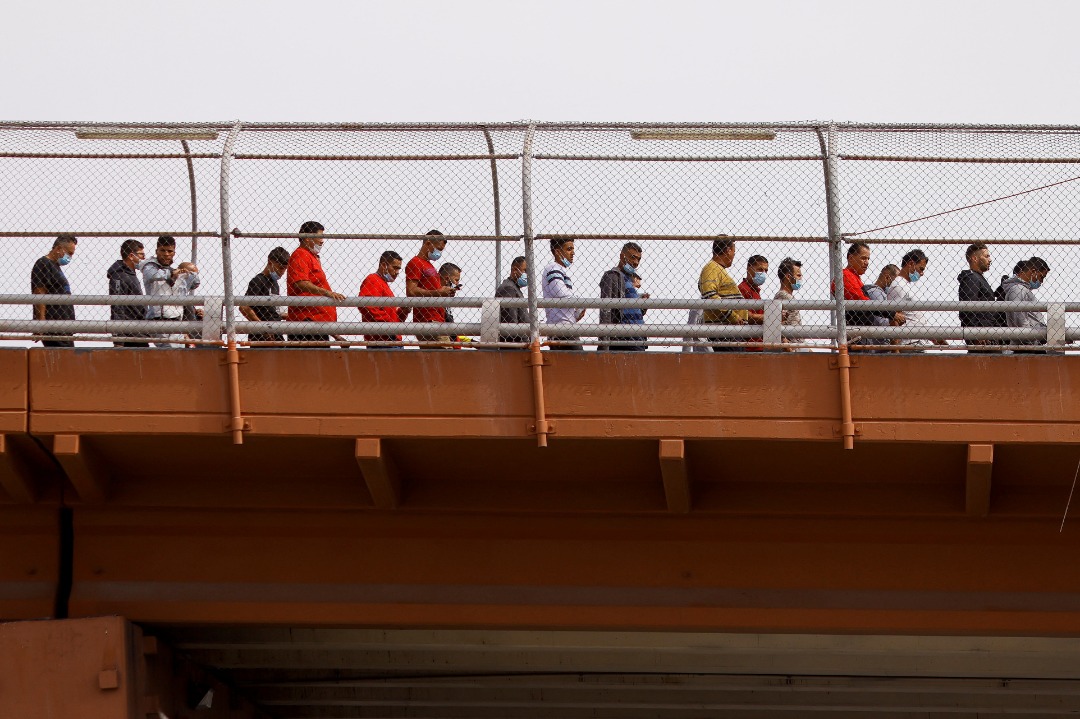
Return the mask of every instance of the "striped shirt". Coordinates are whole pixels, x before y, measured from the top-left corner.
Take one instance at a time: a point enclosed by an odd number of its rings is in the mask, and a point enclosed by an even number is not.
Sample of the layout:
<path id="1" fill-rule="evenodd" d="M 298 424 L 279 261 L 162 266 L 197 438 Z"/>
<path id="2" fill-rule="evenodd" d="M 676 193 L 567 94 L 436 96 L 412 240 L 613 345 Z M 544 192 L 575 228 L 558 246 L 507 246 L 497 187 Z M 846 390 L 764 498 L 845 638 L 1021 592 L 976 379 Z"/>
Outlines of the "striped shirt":
<path id="1" fill-rule="evenodd" d="M 556 261 L 552 261 L 543 269 L 543 297 L 553 299 L 574 297 L 572 279 L 568 268 Z M 569 323 L 575 322 L 579 310 L 572 308 L 545 308 L 546 322 L 550 324 Z"/>

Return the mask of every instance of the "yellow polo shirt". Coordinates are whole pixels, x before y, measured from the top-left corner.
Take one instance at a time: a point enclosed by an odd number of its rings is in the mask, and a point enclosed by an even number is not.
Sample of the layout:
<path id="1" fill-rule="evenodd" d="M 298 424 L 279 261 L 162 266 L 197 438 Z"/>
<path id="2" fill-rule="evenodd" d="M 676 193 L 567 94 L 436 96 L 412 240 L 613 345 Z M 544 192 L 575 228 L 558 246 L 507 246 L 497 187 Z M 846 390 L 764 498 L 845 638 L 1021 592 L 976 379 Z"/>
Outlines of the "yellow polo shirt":
<path id="1" fill-rule="evenodd" d="M 734 281 L 725 268 L 712 259 L 702 270 L 699 279 L 699 289 L 702 299 L 716 299 L 731 298 L 742 299 L 742 295 Z M 734 324 L 745 323 L 748 317 L 748 310 L 704 310 L 704 323 Z"/>

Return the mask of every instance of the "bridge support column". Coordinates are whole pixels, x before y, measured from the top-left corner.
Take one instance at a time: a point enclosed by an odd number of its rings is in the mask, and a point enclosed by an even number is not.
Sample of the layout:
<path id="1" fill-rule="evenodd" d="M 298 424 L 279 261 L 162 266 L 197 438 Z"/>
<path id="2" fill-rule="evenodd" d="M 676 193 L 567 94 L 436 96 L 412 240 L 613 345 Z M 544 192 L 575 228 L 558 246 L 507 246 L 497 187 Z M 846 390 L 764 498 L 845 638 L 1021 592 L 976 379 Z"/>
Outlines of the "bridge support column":
<path id="1" fill-rule="evenodd" d="M 392 457 L 387 454 L 380 438 L 357 438 L 355 444 L 355 457 L 375 506 L 381 509 L 395 509 L 400 505 L 402 496 L 402 485 L 399 473 Z"/>
<path id="2" fill-rule="evenodd" d="M 21 503 L 32 503 L 38 498 L 33 473 L 25 460 L 8 441 L 7 435 L 0 434 L 0 486 L 14 501 Z"/>
<path id="3" fill-rule="evenodd" d="M 674 513 L 689 513 L 691 506 L 691 494 L 685 454 L 685 442 L 681 439 L 662 439 L 659 443 L 659 456 L 668 510 Z"/>
<path id="4" fill-rule="evenodd" d="M 135 719 L 194 716 L 194 711 L 206 719 L 262 719 L 266 716 L 240 697 L 229 696 L 229 688 L 195 664 L 172 653 L 171 648 L 150 637 L 144 637 L 140 629 L 119 616 L 65 620 L 0 623 L 0 676 L 11 679 L 0 694 L 0 716 L 24 719 L 45 719 L 49 717 L 78 717 L 82 719 Z"/>
<path id="5" fill-rule="evenodd" d="M 966 489 L 966 511 L 969 516 L 986 517 L 989 511 L 991 492 L 991 480 L 993 465 L 993 444 L 969 444 L 967 454 Z"/>
<path id="6" fill-rule="evenodd" d="M 97 503 L 105 501 L 109 490 L 109 474 L 104 463 L 100 461 L 92 449 L 86 446 L 79 435 L 59 434 L 53 437 L 53 453 L 64 469 L 68 477 L 82 500 Z"/>

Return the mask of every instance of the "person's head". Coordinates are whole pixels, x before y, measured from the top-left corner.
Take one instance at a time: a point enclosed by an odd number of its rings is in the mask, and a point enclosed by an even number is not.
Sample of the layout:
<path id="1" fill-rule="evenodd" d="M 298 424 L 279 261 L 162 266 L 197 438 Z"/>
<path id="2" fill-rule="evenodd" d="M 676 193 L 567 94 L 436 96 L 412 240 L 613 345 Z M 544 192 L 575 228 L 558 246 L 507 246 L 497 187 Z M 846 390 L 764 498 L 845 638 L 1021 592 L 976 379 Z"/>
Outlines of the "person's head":
<path id="1" fill-rule="evenodd" d="M 988 271 L 992 261 L 988 247 L 985 243 L 977 242 L 970 245 L 966 251 L 966 258 L 971 270 L 977 273 L 984 273 Z"/>
<path id="2" fill-rule="evenodd" d="M 847 268 L 853 271 L 856 275 L 861 276 L 866 272 L 870 261 L 870 247 L 866 243 L 860 242 L 854 242 L 849 245 L 847 252 Z"/>
<path id="3" fill-rule="evenodd" d="M 875 284 L 883 289 L 888 287 L 900 274 L 900 268 L 894 264 L 889 264 L 884 266 L 880 272 L 877 280 Z"/>
<path id="4" fill-rule="evenodd" d="M 525 256 L 517 256 L 511 262 L 509 278 L 520 286 L 527 284 L 527 265 Z M 525 278 L 525 282 L 520 282 L 520 278 Z"/>
<path id="5" fill-rule="evenodd" d="M 68 234 L 63 234 L 56 238 L 48 255 L 53 261 L 61 265 L 65 265 L 70 262 L 75 252 L 78 240 L 75 236 Z"/>
<path id="6" fill-rule="evenodd" d="M 264 271 L 267 275 L 274 276 L 275 280 L 285 275 L 288 267 L 290 256 L 287 250 L 279 246 L 270 251 L 268 258 L 267 265 Z"/>
<path id="7" fill-rule="evenodd" d="M 428 231 L 418 254 L 422 258 L 433 262 L 438 260 L 442 254 L 447 242 L 442 232 L 436 229 L 433 229 Z"/>
<path id="8" fill-rule="evenodd" d="M 321 236 L 325 230 L 324 226 L 316 221 L 310 220 L 303 223 L 299 230 L 299 244 L 317 257 L 321 254 L 324 241 Z"/>
<path id="9" fill-rule="evenodd" d="M 386 282 L 392 282 L 396 280 L 402 268 L 402 258 L 398 253 L 392 250 L 387 250 L 382 253 L 379 259 L 378 272 Z"/>
<path id="10" fill-rule="evenodd" d="M 130 269 L 135 269 L 137 265 L 145 259 L 144 245 L 141 241 L 133 239 L 123 241 L 120 247 L 120 258 Z"/>
<path id="11" fill-rule="evenodd" d="M 641 261 L 642 255 L 642 248 L 636 243 L 632 242 L 628 242 L 623 245 L 620 253 L 619 264 L 620 268 L 628 274 L 632 274 L 638 267 Z"/>
<path id="12" fill-rule="evenodd" d="M 802 262 L 786 256 L 781 262 L 778 269 L 778 277 L 780 281 L 782 289 L 791 292 L 800 289 L 802 285 Z"/>
<path id="13" fill-rule="evenodd" d="M 170 236 L 162 236 L 157 239 L 156 250 L 156 258 L 158 263 L 164 266 L 170 266 L 174 260 L 176 248 L 176 242 L 174 238 Z"/>
<path id="14" fill-rule="evenodd" d="M 921 249 L 916 248 L 903 255 L 900 266 L 900 275 L 910 282 L 916 282 L 925 274 L 927 263 L 927 257 Z"/>
<path id="15" fill-rule="evenodd" d="M 460 279 L 461 271 L 459 267 L 452 263 L 444 263 L 439 269 L 439 273 L 443 287 L 449 286 L 460 290 Z"/>
<path id="16" fill-rule="evenodd" d="M 713 260 L 723 267 L 728 268 L 733 264 L 735 253 L 735 241 L 726 235 L 721 235 L 713 240 L 712 247 Z"/>
<path id="17" fill-rule="evenodd" d="M 769 267 L 768 259 L 763 256 L 754 254 L 747 260 L 747 281 L 757 287 L 763 286 L 766 280 Z"/>
<path id="18" fill-rule="evenodd" d="M 573 263 L 575 252 L 575 242 L 573 238 L 563 237 L 555 237 L 550 239 L 549 246 L 555 260 L 568 267 Z"/>
<path id="19" fill-rule="evenodd" d="M 1036 289 L 1041 286 L 1050 270 L 1048 263 L 1040 257 L 1033 257 L 1027 260 L 1023 260 L 1017 264 L 1016 276 L 1027 283 L 1031 289 Z"/>

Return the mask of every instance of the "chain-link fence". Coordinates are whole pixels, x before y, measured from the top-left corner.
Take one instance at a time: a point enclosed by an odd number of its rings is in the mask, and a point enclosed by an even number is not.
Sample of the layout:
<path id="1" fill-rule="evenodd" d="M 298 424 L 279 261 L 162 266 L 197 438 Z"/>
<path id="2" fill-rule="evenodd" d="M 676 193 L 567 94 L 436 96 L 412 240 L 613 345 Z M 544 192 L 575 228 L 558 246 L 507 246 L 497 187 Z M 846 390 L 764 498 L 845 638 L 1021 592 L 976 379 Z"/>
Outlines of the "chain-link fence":
<path id="1" fill-rule="evenodd" d="M 1060 127 L 883 126 L 840 124 L 584 124 L 518 123 L 415 125 L 150 124 L 113 126 L 54 123 L 0 123 L 0 235 L 8 249 L 8 271 L 0 275 L 0 341 L 92 346 L 341 346 L 449 348 L 523 347 L 535 340 L 555 348 L 642 351 L 828 351 L 843 345 L 869 352 L 1065 351 L 1080 335 L 1067 283 L 1059 279 L 1080 246 L 1080 128 Z"/>

